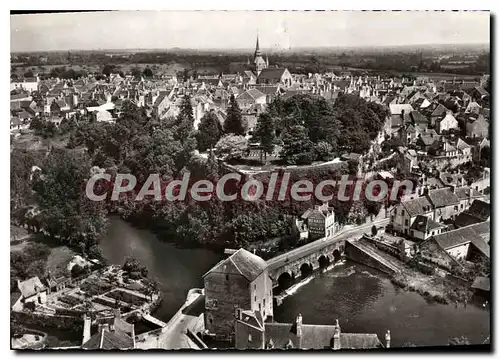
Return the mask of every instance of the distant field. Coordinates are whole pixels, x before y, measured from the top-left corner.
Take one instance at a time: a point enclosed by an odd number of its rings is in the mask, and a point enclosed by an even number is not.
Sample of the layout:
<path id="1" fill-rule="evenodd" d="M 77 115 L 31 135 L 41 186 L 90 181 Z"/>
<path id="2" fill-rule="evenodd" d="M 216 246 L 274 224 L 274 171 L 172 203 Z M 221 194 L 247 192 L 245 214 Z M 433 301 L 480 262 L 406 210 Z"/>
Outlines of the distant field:
<path id="1" fill-rule="evenodd" d="M 102 70 L 103 65 L 96 64 L 84 65 L 76 65 L 61 64 L 57 65 L 51 65 L 29 66 L 16 66 L 14 73 L 21 76 L 30 69 L 34 73 L 49 73 L 53 68 L 65 66 L 68 69 L 74 69 L 75 71 L 84 70 L 88 72 L 94 72 Z M 117 64 L 118 68 L 125 73 L 129 73 L 133 67 L 137 67 L 144 70 L 148 65 L 152 69 L 155 74 L 175 73 L 189 67 L 185 65 L 177 63 L 171 63 L 167 64 Z M 206 70 L 211 70 L 207 68 Z"/>
<path id="2" fill-rule="evenodd" d="M 448 69 L 455 69 L 466 68 L 470 65 L 468 64 L 454 64 L 456 65 L 450 64 L 443 64 L 445 65 L 441 65 L 440 64 L 441 68 Z"/>

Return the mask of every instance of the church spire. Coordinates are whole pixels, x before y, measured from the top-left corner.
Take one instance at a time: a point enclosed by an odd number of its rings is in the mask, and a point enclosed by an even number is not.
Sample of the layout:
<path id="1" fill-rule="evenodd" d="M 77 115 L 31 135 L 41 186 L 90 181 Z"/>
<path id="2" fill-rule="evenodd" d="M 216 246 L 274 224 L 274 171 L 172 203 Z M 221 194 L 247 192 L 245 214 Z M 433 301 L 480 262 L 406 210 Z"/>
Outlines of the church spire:
<path id="1" fill-rule="evenodd" d="M 257 32 L 256 45 L 255 56 L 260 56 L 261 54 L 259 43 L 259 37 Z"/>

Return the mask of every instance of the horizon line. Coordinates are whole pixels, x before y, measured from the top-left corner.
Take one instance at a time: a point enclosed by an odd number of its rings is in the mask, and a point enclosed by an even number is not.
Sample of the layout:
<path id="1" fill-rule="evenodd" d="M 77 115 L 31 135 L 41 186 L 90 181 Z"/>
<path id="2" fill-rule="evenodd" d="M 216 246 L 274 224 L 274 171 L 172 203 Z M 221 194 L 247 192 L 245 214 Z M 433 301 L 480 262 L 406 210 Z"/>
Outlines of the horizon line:
<path id="1" fill-rule="evenodd" d="M 273 52 L 288 52 L 300 49 L 362 49 L 385 48 L 420 47 L 448 47 L 471 46 L 491 46 L 490 42 L 468 42 L 464 43 L 432 43 L 418 44 L 396 45 L 330 45 L 308 46 L 292 46 L 288 49 L 273 47 L 262 48 L 262 50 L 267 50 Z M 135 51 L 156 51 L 187 50 L 210 51 L 253 51 L 253 47 L 243 47 L 239 48 L 231 47 L 226 48 L 218 47 L 196 48 L 174 46 L 172 47 L 158 48 L 150 47 L 140 48 L 142 47 L 120 48 L 96 48 L 74 49 L 67 48 L 63 49 L 44 50 L 40 49 L 30 50 L 23 50 L 11 51 L 10 54 L 21 53 L 52 52 L 81 51 Z"/>

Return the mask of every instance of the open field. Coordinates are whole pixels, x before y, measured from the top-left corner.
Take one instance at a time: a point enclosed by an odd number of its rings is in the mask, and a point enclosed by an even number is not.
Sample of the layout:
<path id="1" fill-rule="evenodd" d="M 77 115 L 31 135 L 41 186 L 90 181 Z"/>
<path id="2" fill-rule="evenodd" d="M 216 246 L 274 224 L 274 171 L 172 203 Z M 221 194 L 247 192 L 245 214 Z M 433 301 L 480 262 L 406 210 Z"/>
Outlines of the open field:
<path id="1" fill-rule="evenodd" d="M 68 69 L 72 69 L 76 71 L 84 70 L 90 73 L 94 72 L 98 72 L 103 68 L 103 64 L 76 65 L 60 64 L 58 65 L 23 66 L 16 66 L 14 73 L 19 76 L 23 76 L 24 73 L 30 70 L 35 74 L 38 73 L 49 73 L 52 69 L 65 66 Z M 116 64 L 118 68 L 126 74 L 131 72 L 131 68 L 137 67 L 142 70 L 149 66 L 155 75 L 170 74 L 174 74 L 187 68 L 189 68 L 189 65 L 177 63 L 159 64 Z M 196 70 L 199 72 L 209 71 L 210 69 L 200 68 Z"/>

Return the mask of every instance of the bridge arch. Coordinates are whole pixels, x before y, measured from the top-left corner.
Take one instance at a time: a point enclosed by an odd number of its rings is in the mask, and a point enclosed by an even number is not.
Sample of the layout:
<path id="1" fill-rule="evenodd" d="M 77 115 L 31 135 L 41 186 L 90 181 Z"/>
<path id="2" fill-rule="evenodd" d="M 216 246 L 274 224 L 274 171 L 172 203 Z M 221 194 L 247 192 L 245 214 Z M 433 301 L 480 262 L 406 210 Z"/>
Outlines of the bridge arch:
<path id="1" fill-rule="evenodd" d="M 288 272 L 283 272 L 283 273 L 279 275 L 278 280 L 277 280 L 279 288 L 284 290 L 285 289 L 289 288 L 293 283 L 293 275 Z"/>
<path id="2" fill-rule="evenodd" d="M 325 268 L 330 264 L 330 260 L 328 256 L 326 255 L 321 255 L 318 259 L 319 267 L 321 268 Z"/>
<path id="3" fill-rule="evenodd" d="M 305 263 L 301 265 L 300 269 L 301 277 L 304 278 L 305 278 L 311 274 L 313 270 L 313 266 L 309 263 Z"/>
<path id="4" fill-rule="evenodd" d="M 341 258 L 341 251 L 340 253 L 339 249 L 336 249 L 334 250 L 332 255 L 333 255 L 334 262 L 336 262 L 340 260 Z"/>

